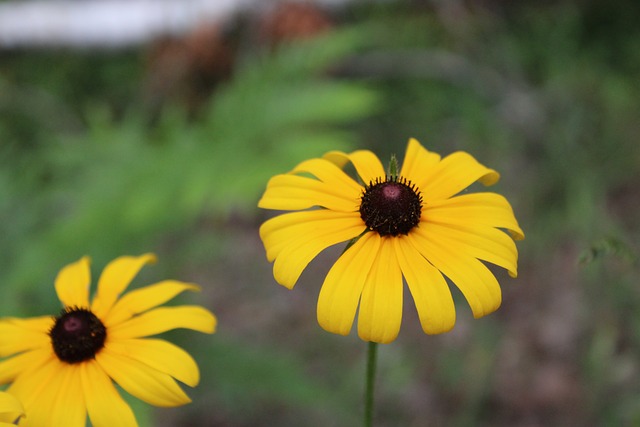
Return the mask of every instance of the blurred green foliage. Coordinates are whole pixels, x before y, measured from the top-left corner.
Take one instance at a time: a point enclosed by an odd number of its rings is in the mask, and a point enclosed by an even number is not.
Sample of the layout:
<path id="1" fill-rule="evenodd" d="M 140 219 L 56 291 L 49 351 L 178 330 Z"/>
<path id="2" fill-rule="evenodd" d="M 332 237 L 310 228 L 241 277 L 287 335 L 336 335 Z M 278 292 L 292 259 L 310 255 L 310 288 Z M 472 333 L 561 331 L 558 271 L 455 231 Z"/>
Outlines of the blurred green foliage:
<path id="1" fill-rule="evenodd" d="M 161 262 L 150 276 L 173 274 L 204 284 L 203 297 L 221 317 L 221 332 L 206 341 L 175 335 L 201 362 L 204 384 L 192 393 L 195 403 L 162 425 L 216 425 L 352 425 L 358 420 L 364 349 L 356 339 L 328 336 L 315 325 L 315 298 L 325 265 L 314 266 L 292 293 L 284 294 L 272 281 L 256 235 L 264 215 L 254 207 L 270 175 L 291 169 L 298 161 L 334 149 L 370 148 L 386 159 L 394 152 L 401 158 L 408 137 L 415 137 L 441 155 L 464 149 L 504 176 L 494 190 L 507 195 L 527 236 L 520 244 L 520 277 L 514 282 L 502 276 L 505 304 L 495 315 L 474 323 L 461 303 L 457 328 L 446 336 L 425 337 L 409 313 L 397 343 L 381 348 L 377 425 L 515 426 L 522 425 L 636 425 L 640 420 L 640 325 L 637 263 L 640 237 L 640 151 L 636 148 L 640 125 L 640 45 L 639 8 L 634 1 L 619 0 L 606 7 L 596 1 L 539 4 L 530 2 L 475 4 L 457 9 L 446 2 L 357 2 L 341 11 L 344 28 L 311 40 L 283 45 L 274 50 L 246 49 L 230 80 L 220 84 L 196 114 L 178 102 L 167 102 L 158 112 L 145 103 L 141 90 L 147 70 L 142 52 L 0 52 L 0 280 L 4 315 L 42 314 L 58 310 L 51 280 L 64 264 L 90 253 L 97 271 L 110 259 L 123 253 L 160 252 Z M 161 422 L 172 412 L 144 416 Z"/>
<path id="2" fill-rule="evenodd" d="M 3 239 L 1 262 L 3 278 L 15 292 L 26 293 L 59 266 L 88 252 L 102 262 L 123 251 L 138 253 L 157 246 L 171 232 L 187 228 L 203 216 L 225 220 L 231 213 L 246 214 L 254 211 L 257 200 L 270 176 L 287 169 L 304 158 L 333 149 L 347 149 L 355 142 L 347 124 L 372 113 L 376 107 L 377 95 L 363 83 L 330 80 L 321 75 L 328 67 L 362 44 L 362 34 L 346 32 L 283 49 L 271 56 L 259 56 L 242 65 L 231 82 L 219 91 L 197 120 L 190 119 L 178 108 L 169 108 L 151 125 L 149 115 L 134 102 L 124 108 L 121 118 L 115 119 L 112 107 L 94 91 L 86 92 L 81 114 L 73 114 L 65 101 L 77 101 L 74 76 L 86 68 L 107 74 L 96 79 L 98 85 L 118 86 L 125 78 L 109 68 L 97 68 L 90 57 L 86 64 L 76 58 L 64 67 L 71 81 L 48 76 L 40 84 L 58 89 L 58 94 L 47 94 L 52 104 L 41 116 L 27 105 L 20 111 L 12 107 L 33 89 L 7 91 L 3 117 L 2 195 Z M 15 66 L 29 70 L 40 63 L 26 57 Z M 42 106 L 38 98 L 27 101 Z"/>

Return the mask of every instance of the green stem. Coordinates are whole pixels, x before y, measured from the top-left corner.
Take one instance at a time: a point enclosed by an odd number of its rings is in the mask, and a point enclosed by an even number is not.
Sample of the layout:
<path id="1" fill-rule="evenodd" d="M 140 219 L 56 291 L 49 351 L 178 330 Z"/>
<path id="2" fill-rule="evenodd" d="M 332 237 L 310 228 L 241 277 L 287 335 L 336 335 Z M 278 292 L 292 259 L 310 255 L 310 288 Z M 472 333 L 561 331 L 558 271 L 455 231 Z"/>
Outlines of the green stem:
<path id="1" fill-rule="evenodd" d="M 377 343 L 373 342 L 368 342 L 368 348 L 366 374 L 365 402 L 364 415 L 364 427 L 372 427 L 374 403 L 374 389 L 376 372 L 377 352 Z"/>

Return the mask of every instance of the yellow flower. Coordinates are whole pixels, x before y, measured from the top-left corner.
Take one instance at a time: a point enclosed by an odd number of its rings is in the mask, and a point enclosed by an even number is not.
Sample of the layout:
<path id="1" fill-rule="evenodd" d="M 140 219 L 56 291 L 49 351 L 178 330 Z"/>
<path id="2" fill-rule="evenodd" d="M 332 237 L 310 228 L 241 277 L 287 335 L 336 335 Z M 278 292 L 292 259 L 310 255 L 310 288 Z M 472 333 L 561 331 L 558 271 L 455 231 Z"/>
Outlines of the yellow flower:
<path id="1" fill-rule="evenodd" d="M 25 413 L 20 402 L 12 395 L 6 392 L 0 392 L 0 427 L 13 427 L 15 426 L 14 422 Z"/>
<path id="2" fill-rule="evenodd" d="M 121 427 L 138 426 L 134 414 L 114 385 L 113 381 L 130 394 L 152 405 L 167 407 L 182 405 L 191 401 L 175 380 L 193 387 L 199 382 L 199 370 L 193 358 L 182 349 L 164 340 L 147 337 L 178 328 L 185 328 L 213 334 L 217 319 L 207 310 L 198 306 L 157 307 L 184 291 L 198 289 L 196 285 L 168 280 L 122 294 L 143 266 L 156 260 L 152 254 L 137 257 L 120 257 L 108 264 L 101 274 L 94 297 L 89 301 L 90 272 L 89 259 L 85 257 L 63 268 L 55 279 L 55 289 L 64 309 L 58 317 L 45 316 L 25 319 L 7 318 L 0 320 L 0 357 L 8 357 L 0 363 L 0 384 L 12 383 L 7 390 L 21 400 L 27 416 L 21 420 L 20 426 L 43 427 L 51 426 L 84 427 L 88 416 L 94 427 Z"/>
<path id="3" fill-rule="evenodd" d="M 449 331 L 455 324 L 454 303 L 445 276 L 458 287 L 468 302 L 475 318 L 494 312 L 501 304 L 501 290 L 495 277 L 482 260 L 505 268 L 513 278 L 517 276 L 517 250 L 513 239 L 525 238 L 507 200 L 498 194 L 486 192 L 459 194 L 476 180 L 490 186 L 499 180 L 499 173 L 480 164 L 466 152 L 456 152 L 442 159 L 439 155 L 428 151 L 415 140 L 410 139 L 401 171 L 387 174 L 378 158 L 371 151 L 361 150 L 348 154 L 336 151 L 301 163 L 288 173 L 272 177 L 259 204 L 260 208 L 298 211 L 277 216 L 265 222 L 259 230 L 269 261 L 274 262 L 273 270 L 276 281 L 289 289 L 293 288 L 307 264 L 327 247 L 347 241 L 352 243 L 330 269 L 320 291 L 317 308 L 318 323 L 327 331 L 343 335 L 349 334 L 358 309 L 358 334 L 363 340 L 384 343 L 392 342 L 399 334 L 403 301 L 403 276 L 413 297 L 424 333 L 435 334 Z M 364 185 L 357 182 L 341 169 L 351 162 Z"/>

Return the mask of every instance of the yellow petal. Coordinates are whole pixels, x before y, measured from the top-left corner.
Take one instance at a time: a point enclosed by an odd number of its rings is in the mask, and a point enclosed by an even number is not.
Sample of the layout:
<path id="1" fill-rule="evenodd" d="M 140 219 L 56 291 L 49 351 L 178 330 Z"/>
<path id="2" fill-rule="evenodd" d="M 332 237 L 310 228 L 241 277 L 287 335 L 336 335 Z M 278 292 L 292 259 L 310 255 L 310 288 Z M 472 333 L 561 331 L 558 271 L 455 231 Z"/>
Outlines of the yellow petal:
<path id="1" fill-rule="evenodd" d="M 54 426 L 85 427 L 86 423 L 87 413 L 85 402 L 85 396 L 81 382 L 78 366 L 64 363 L 60 363 L 58 367 L 59 371 L 57 381 L 52 383 L 41 396 L 36 404 L 39 404 L 43 399 L 52 403 L 48 415 L 48 425 Z M 30 413 L 34 412 L 32 407 Z M 93 398 L 102 398 L 97 396 Z"/>
<path id="2" fill-rule="evenodd" d="M 7 321 L 11 323 L 17 327 L 33 332 L 39 332 L 48 334 L 54 323 L 55 319 L 53 316 L 37 316 L 39 317 L 24 318 L 5 318 L 2 320 L 0 322 Z"/>
<path id="3" fill-rule="evenodd" d="M 417 185 L 423 197 L 425 204 L 428 205 L 434 201 L 451 197 L 463 190 L 478 180 L 486 185 L 491 185 L 499 180 L 499 174 L 495 171 L 484 166 L 479 163 L 470 155 L 464 152 L 456 152 L 446 157 L 431 169 L 415 176 L 409 175 L 405 177 Z"/>
<path id="4" fill-rule="evenodd" d="M 31 319 L 6 318 L 0 321 L 0 357 L 4 357 L 25 351 L 50 346 L 50 339 L 48 332 L 52 327 L 54 323 L 54 318 L 49 316 L 30 318 Z"/>
<path id="5" fill-rule="evenodd" d="M 364 185 L 374 182 L 378 178 L 385 179 L 386 173 L 384 167 L 376 155 L 370 151 L 366 150 L 359 150 L 348 154 L 338 151 L 333 151 L 326 154 L 323 157 L 342 168 L 349 162 L 353 164 Z"/>
<path id="6" fill-rule="evenodd" d="M 358 334 L 362 340 L 381 343 L 389 343 L 396 339 L 399 332 L 402 316 L 403 294 L 403 285 L 401 272 L 394 249 L 393 243 L 394 237 L 382 237 L 380 248 L 365 282 L 361 298 L 358 319 Z"/>
<path id="7" fill-rule="evenodd" d="M 514 242 L 508 234 L 499 229 L 483 226 L 464 225 L 460 222 L 453 224 L 440 224 L 432 222 L 424 222 L 420 226 L 425 234 L 427 234 L 433 239 L 448 247 L 456 253 L 463 254 L 486 261 L 506 269 L 512 277 L 517 277 L 517 267 L 518 253 Z"/>
<path id="8" fill-rule="evenodd" d="M 377 233 L 366 233 L 348 249 L 336 262 L 327 275 L 320 291 L 317 308 L 317 315 L 320 326 L 330 332 L 342 335 L 346 335 L 350 332 L 365 282 L 377 254 L 381 239 Z"/>
<path id="9" fill-rule="evenodd" d="M 116 342 L 109 343 L 109 351 L 119 355 L 134 359 L 148 366 L 166 374 L 194 388 L 198 383 L 200 378 L 198 366 L 193 358 L 185 351 L 179 347 L 164 340 L 145 338 L 147 339 L 133 339 L 119 340 Z"/>
<path id="10" fill-rule="evenodd" d="M 190 329 L 206 333 L 214 333 L 217 321 L 215 316 L 209 311 L 199 306 L 186 306 L 168 307 L 161 307 L 141 314 L 127 321 L 114 326 L 109 329 L 107 340 L 113 339 L 113 341 L 130 338 L 138 338 L 157 334 L 178 328 L 183 328 Z"/>
<path id="11" fill-rule="evenodd" d="M 349 193 L 350 197 L 358 197 L 363 190 L 362 186 L 355 181 L 334 163 L 324 159 L 317 158 L 305 161 L 296 166 L 291 173 L 309 173 L 313 175 L 329 187 L 343 194 Z"/>
<path id="12" fill-rule="evenodd" d="M 21 424 L 36 427 L 50 425 L 50 418 L 55 402 L 55 394 L 61 382 L 61 374 L 64 368 L 59 360 L 55 357 L 51 357 L 43 364 L 37 367 L 33 367 L 16 378 L 7 391 L 15 396 L 21 401 L 25 408 L 26 418 Z M 72 426 L 69 427 L 79 427 L 78 425 Z"/>
<path id="13" fill-rule="evenodd" d="M 59 300 L 67 307 L 89 307 L 89 289 L 91 280 L 90 269 L 90 258 L 84 257 L 76 262 L 65 266 L 58 274 L 55 280 L 55 287 Z"/>
<path id="14" fill-rule="evenodd" d="M 417 310 L 423 331 L 428 334 L 437 334 L 447 332 L 453 328 L 456 318 L 455 307 L 451 292 L 442 274 L 421 255 L 413 245 L 411 237 L 401 237 L 394 239 L 395 251 L 403 274 L 406 280 Z"/>
<path id="15" fill-rule="evenodd" d="M 56 357 L 53 352 L 52 348 L 49 345 L 49 347 L 26 352 L 20 354 L 4 360 L 0 364 L 0 384 L 6 384 L 13 381 L 24 372 L 35 370 Z"/>
<path id="16" fill-rule="evenodd" d="M 179 294 L 187 290 L 196 291 L 200 289 L 197 285 L 171 280 L 167 280 L 155 284 L 134 290 L 123 295 L 114 305 L 103 322 L 108 327 L 112 326 L 128 319 L 135 315 L 156 307 L 170 300 Z"/>
<path id="17" fill-rule="evenodd" d="M 411 138 L 408 144 L 405 156 L 400 173 L 400 176 L 407 177 L 420 177 L 434 168 L 440 161 L 441 157 L 440 155 L 426 150 L 416 139 Z"/>
<path id="18" fill-rule="evenodd" d="M 83 393 L 86 398 L 87 411 L 93 427 L 138 427 L 134 414 L 130 407 L 119 394 L 108 376 L 97 363 L 82 363 L 79 367 L 81 381 L 84 392 Z"/>
<path id="19" fill-rule="evenodd" d="M 23 406 L 19 400 L 13 395 L 9 393 L 5 392 L 0 392 L 0 414 L 5 416 L 1 418 L 3 422 L 4 421 L 12 421 L 16 419 L 20 416 L 24 414 L 24 410 Z"/>
<path id="20" fill-rule="evenodd" d="M 313 178 L 294 175 L 276 175 L 269 181 L 265 192 L 258 204 L 260 208 L 286 210 L 297 210 L 315 207 L 320 207 L 343 212 L 352 212 L 358 210 L 359 192 L 352 191 L 348 188 L 331 186 Z"/>
<path id="21" fill-rule="evenodd" d="M 515 240 L 524 240 L 524 234 L 519 226 L 509 202 L 502 196 L 495 193 L 484 192 L 466 194 L 447 199 L 435 201 L 429 204 L 423 209 L 422 220 L 449 224 L 457 224 L 463 222 L 470 224 L 507 229 Z"/>
<path id="22" fill-rule="evenodd" d="M 359 223 L 359 230 L 342 241 L 346 240 L 358 235 L 364 230 L 365 226 L 360 218 L 359 213 L 344 213 L 323 209 L 314 210 L 290 213 L 279 215 L 266 221 L 260 228 L 260 236 L 264 244 L 266 251 L 268 260 L 273 261 L 285 247 L 289 246 L 290 239 L 299 237 L 313 230 L 319 229 L 334 230 L 341 230 L 350 228 Z"/>
<path id="23" fill-rule="evenodd" d="M 478 318 L 493 312 L 501 305 L 501 290 L 497 281 L 493 275 L 482 262 L 466 254 L 456 253 L 456 247 L 451 247 L 432 238 L 420 226 L 412 230 L 411 236 L 415 246 L 425 258 L 452 281 L 461 291 L 471 307 L 474 317 Z"/>
<path id="24" fill-rule="evenodd" d="M 96 360 L 102 369 L 117 383 L 125 390 L 132 395 L 148 403 L 156 406 L 167 407 L 179 406 L 191 402 L 189 398 L 175 381 L 170 376 L 134 359 L 120 355 L 110 351 L 108 346 L 96 355 Z"/>
<path id="25" fill-rule="evenodd" d="M 152 254 L 146 254 L 138 257 L 126 256 L 119 257 L 108 264 L 103 271 L 98 282 L 97 293 L 92 303 L 91 310 L 98 318 L 106 318 L 109 311 L 119 296 L 128 286 L 144 265 L 156 261 L 156 257 Z"/>
<path id="26" fill-rule="evenodd" d="M 273 271 L 276 281 L 290 289 L 294 286 L 305 267 L 323 250 L 338 243 L 346 241 L 358 236 L 364 229 L 364 225 L 358 214 L 346 214 L 325 210 L 314 210 L 284 214 L 266 221 L 260 228 L 260 234 L 266 249 L 268 259 L 275 260 Z"/>

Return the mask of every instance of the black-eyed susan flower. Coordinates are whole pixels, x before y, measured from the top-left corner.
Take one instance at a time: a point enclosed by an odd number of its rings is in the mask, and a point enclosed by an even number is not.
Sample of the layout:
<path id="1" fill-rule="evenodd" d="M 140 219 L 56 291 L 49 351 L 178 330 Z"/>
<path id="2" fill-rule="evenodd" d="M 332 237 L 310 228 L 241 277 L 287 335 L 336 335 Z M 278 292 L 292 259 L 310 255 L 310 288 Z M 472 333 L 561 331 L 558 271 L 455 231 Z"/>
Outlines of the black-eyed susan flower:
<path id="1" fill-rule="evenodd" d="M 0 392 L 0 427 L 15 427 L 15 423 L 24 413 L 22 405 L 14 396 L 6 392 Z"/>
<path id="2" fill-rule="evenodd" d="M 149 337 L 178 327 L 213 334 L 217 321 L 212 313 L 199 306 L 158 307 L 184 291 L 198 289 L 197 285 L 168 280 L 124 293 L 129 284 L 145 264 L 156 261 L 152 254 L 137 257 L 120 257 L 108 264 L 101 274 L 94 297 L 89 301 L 90 274 L 89 259 L 85 257 L 63 268 L 55 279 L 55 290 L 64 307 L 58 317 L 46 316 L 25 319 L 5 318 L 0 320 L 0 356 L 5 358 L 0 364 L 0 384 L 10 383 L 8 390 L 24 404 L 26 415 L 19 425 L 33 427 L 85 427 L 87 415 L 94 427 L 123 427 L 138 426 L 134 414 L 115 387 L 114 382 L 130 394 L 152 405 L 169 407 L 187 404 L 190 400 L 177 381 L 193 387 L 199 382 L 199 369 L 193 358 L 181 348 L 165 340 Z"/>
<path id="3" fill-rule="evenodd" d="M 392 342 L 399 334 L 403 302 L 403 276 L 413 298 L 424 332 L 434 334 L 450 331 L 455 322 L 454 304 L 446 277 L 458 287 L 468 302 L 475 317 L 480 317 L 495 311 L 501 303 L 501 288 L 484 261 L 505 268 L 513 278 L 517 275 L 517 250 L 513 239 L 523 239 L 524 235 L 515 218 L 511 206 L 504 197 L 491 192 L 460 193 L 475 181 L 491 186 L 500 179 L 497 172 L 482 165 L 466 152 L 456 152 L 444 158 L 423 148 L 418 141 L 410 139 L 401 169 L 393 166 L 388 174 L 378 158 L 371 151 L 361 150 L 349 154 L 335 151 L 301 163 L 288 173 L 272 177 L 259 203 L 261 208 L 294 211 L 267 220 L 259 230 L 269 261 L 274 262 L 273 271 L 277 282 L 291 290 L 308 263 L 327 247 L 346 241 L 351 243 L 328 272 L 320 291 L 317 307 L 318 322 L 326 331 L 348 335 L 358 310 L 358 334 L 363 340 L 384 343 Z M 353 180 L 343 169 L 350 161 L 361 181 Z"/>

